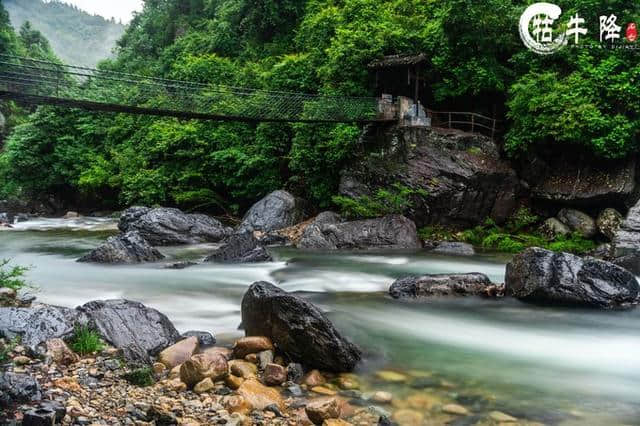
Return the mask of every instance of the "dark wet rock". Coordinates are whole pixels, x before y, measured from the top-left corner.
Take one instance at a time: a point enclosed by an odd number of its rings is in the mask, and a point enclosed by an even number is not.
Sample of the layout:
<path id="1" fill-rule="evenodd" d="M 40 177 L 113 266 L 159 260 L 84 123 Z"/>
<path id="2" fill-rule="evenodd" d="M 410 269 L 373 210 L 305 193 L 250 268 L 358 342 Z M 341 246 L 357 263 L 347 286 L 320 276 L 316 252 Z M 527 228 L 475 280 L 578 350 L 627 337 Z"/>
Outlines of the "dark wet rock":
<path id="1" fill-rule="evenodd" d="M 385 249 L 413 249 L 420 248 L 421 244 L 418 238 L 415 224 L 404 216 L 390 215 L 380 218 L 331 224 L 310 225 L 298 244 L 298 248 L 309 249 L 326 249 L 330 250 L 341 249 L 368 249 L 372 248 Z"/>
<path id="2" fill-rule="evenodd" d="M 192 266 L 194 266 L 198 265 L 198 263 L 189 261 L 185 261 L 181 262 L 178 262 L 166 265 L 165 268 L 166 269 L 180 270 L 188 268 Z"/>
<path id="3" fill-rule="evenodd" d="M 246 214 L 239 228 L 239 232 L 254 231 L 260 231 L 267 232 L 286 228 L 294 225 L 302 221 L 303 217 L 303 210 L 301 201 L 288 192 L 282 190 L 278 190 L 271 193 L 253 205 Z"/>
<path id="4" fill-rule="evenodd" d="M 53 410 L 45 408 L 35 408 L 25 412 L 22 424 L 24 426 L 51 426 L 55 424 L 56 420 L 56 412 Z"/>
<path id="5" fill-rule="evenodd" d="M 304 371 L 302 365 L 299 363 L 290 363 L 287 367 L 287 380 L 294 383 L 299 384 L 301 383 L 304 375 Z"/>
<path id="6" fill-rule="evenodd" d="M 323 312 L 312 304 L 267 282 L 256 282 L 249 287 L 242 300 L 242 321 L 247 336 L 269 336 L 278 349 L 296 361 L 301 362 L 310 367 L 330 371 L 352 371 L 362 356 L 360 349 L 340 334 Z"/>
<path id="7" fill-rule="evenodd" d="M 568 234 L 572 231 L 568 226 L 556 218 L 549 218 L 540 226 L 539 231 L 540 233 L 549 239 L 553 239 L 559 236 L 563 236 Z"/>
<path id="8" fill-rule="evenodd" d="M 585 213 L 578 210 L 565 208 L 560 211 L 557 216 L 558 219 L 572 230 L 578 232 L 586 238 L 593 238 L 597 233 L 597 229 L 595 220 Z"/>
<path id="9" fill-rule="evenodd" d="M 131 362 L 150 363 L 149 355 L 156 355 L 163 349 L 175 343 L 180 339 L 180 335 L 167 317 L 161 313 L 140 303 L 126 300 L 92 301 L 77 309 L 84 313 L 104 338 L 115 347 L 123 349 L 126 358 Z"/>
<path id="10" fill-rule="evenodd" d="M 75 310 L 61 307 L 46 305 L 37 305 L 29 308 L 0 308 L 0 335 L 9 339 L 20 338 L 22 345 L 27 347 L 33 353 L 45 353 L 45 341 L 55 338 L 60 338 L 64 339 L 70 337 L 73 333 L 76 323 L 83 321 L 83 316 Z"/>
<path id="11" fill-rule="evenodd" d="M 395 423 L 391 421 L 389 417 L 385 415 L 381 415 L 379 418 L 378 422 L 378 426 L 395 426 Z"/>
<path id="12" fill-rule="evenodd" d="M 61 402 L 53 400 L 46 400 L 41 403 L 39 407 L 46 410 L 53 411 L 55 414 L 55 421 L 59 423 L 61 422 L 66 414 L 66 408 Z"/>
<path id="13" fill-rule="evenodd" d="M 200 348 L 204 348 L 216 345 L 216 339 L 211 333 L 202 331 L 187 331 L 180 336 L 184 339 L 191 337 L 197 337 Z"/>
<path id="14" fill-rule="evenodd" d="M 223 246 L 218 249 L 204 260 L 207 262 L 230 263 L 245 263 L 268 262 L 273 260 L 271 256 L 265 248 L 261 246 L 257 239 L 254 236 L 252 232 L 245 232 L 232 235 Z"/>
<path id="15" fill-rule="evenodd" d="M 19 213 L 15 215 L 14 220 L 16 222 L 26 222 L 30 220 L 31 219 L 31 215 L 24 213 Z"/>
<path id="16" fill-rule="evenodd" d="M 422 127 L 394 127 L 379 134 L 377 143 L 384 148 L 384 156 L 378 152 L 362 160 L 352 168 L 343 172 L 339 189 L 342 195 L 353 196 L 372 195 L 380 188 L 389 188 L 396 182 L 420 192 L 412 196 L 413 207 L 404 213 L 419 225 L 440 224 L 465 227 L 477 225 L 489 217 L 500 223 L 507 219 L 515 210 L 521 189 L 519 180 L 515 172 L 508 163 L 500 158 L 497 145 L 490 138 L 461 132 Z"/>
<path id="17" fill-rule="evenodd" d="M 616 210 L 612 208 L 607 208 L 600 213 L 596 221 L 597 227 L 600 232 L 601 233 L 611 240 L 613 240 L 623 221 L 623 216 Z"/>
<path id="18" fill-rule="evenodd" d="M 0 212 L 0 224 L 12 224 L 13 222 L 13 218 L 12 214 L 11 216 L 7 213 L 6 212 L 2 212 L 1 214 Z"/>
<path id="19" fill-rule="evenodd" d="M 638 303 L 640 287 L 633 274 L 612 263 L 588 257 L 584 259 L 568 253 L 556 253 L 539 248 L 529 248 L 513 258 L 506 268 L 505 287 L 506 294 L 525 301 L 543 304 L 577 306 L 600 308 L 625 308 Z"/>
<path id="20" fill-rule="evenodd" d="M 187 214 L 177 209 L 171 208 L 158 208 L 152 209 L 145 207 L 131 207 L 124 212 L 120 218 L 119 229 L 123 232 L 136 231 L 153 246 L 160 246 L 190 244 L 209 242 L 218 242 L 231 234 L 232 230 L 211 217 L 200 214 Z"/>
<path id="21" fill-rule="evenodd" d="M 475 255 L 475 251 L 472 245 L 467 243 L 457 242 L 440 242 L 435 248 L 431 250 L 434 253 L 451 255 L 464 256 L 470 256 Z"/>
<path id="22" fill-rule="evenodd" d="M 626 160 L 599 161 L 586 161 L 575 156 L 560 156 L 556 155 L 552 158 L 545 159 L 536 156 L 532 157 L 527 156 L 522 168 L 522 175 L 531 188 L 531 194 L 533 198 L 543 201 L 550 201 L 573 205 L 583 205 L 587 206 L 611 202 L 624 202 L 633 192 L 635 187 L 636 165 L 636 159 L 632 157 Z"/>
<path id="23" fill-rule="evenodd" d="M 142 237 L 137 231 L 131 231 L 117 236 L 109 237 L 106 242 L 101 245 L 90 253 L 79 259 L 78 262 L 82 262 L 112 264 L 127 264 L 149 262 L 154 262 L 163 259 L 163 255 L 146 241 Z"/>
<path id="24" fill-rule="evenodd" d="M 486 275 L 479 273 L 471 273 L 467 274 L 436 274 L 403 278 L 395 281 L 391 286 L 388 293 L 395 299 L 413 300 L 423 298 L 443 296 L 486 296 L 493 285 L 490 280 Z"/>
<path id="25" fill-rule="evenodd" d="M 6 407 L 17 404 L 27 403 L 33 401 L 38 401 L 42 398 L 40 387 L 37 381 L 32 377 L 26 374 L 20 374 L 9 372 L 0 372 L 0 407 Z"/>

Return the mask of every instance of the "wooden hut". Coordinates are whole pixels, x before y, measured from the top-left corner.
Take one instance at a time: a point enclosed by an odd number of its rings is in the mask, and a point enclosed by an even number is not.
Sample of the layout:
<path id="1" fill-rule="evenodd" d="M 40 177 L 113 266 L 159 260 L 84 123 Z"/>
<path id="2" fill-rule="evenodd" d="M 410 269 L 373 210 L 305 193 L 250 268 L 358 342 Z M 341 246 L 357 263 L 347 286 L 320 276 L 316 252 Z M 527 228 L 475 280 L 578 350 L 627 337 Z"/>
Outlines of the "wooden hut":
<path id="1" fill-rule="evenodd" d="M 420 101 L 421 93 L 420 87 L 425 84 L 424 71 L 425 65 L 428 59 L 425 53 L 420 54 L 406 55 L 396 55 L 386 56 L 371 62 L 367 67 L 375 73 L 375 81 L 376 95 L 389 94 L 395 97 L 402 96 L 413 99 L 416 104 Z"/>

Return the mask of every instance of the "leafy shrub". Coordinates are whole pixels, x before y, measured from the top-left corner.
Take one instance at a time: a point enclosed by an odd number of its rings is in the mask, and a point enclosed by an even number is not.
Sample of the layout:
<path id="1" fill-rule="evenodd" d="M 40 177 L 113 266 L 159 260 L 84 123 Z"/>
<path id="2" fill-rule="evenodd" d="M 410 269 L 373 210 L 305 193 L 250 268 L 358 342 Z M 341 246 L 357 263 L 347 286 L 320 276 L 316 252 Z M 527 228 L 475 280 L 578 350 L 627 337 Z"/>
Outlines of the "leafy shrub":
<path id="1" fill-rule="evenodd" d="M 153 385 L 155 383 L 155 379 L 153 371 L 150 367 L 146 366 L 146 367 L 137 368 L 129 372 L 124 374 L 124 378 L 130 383 L 137 386 L 144 387 Z"/>
<path id="2" fill-rule="evenodd" d="M 25 273 L 30 269 L 26 267 L 18 266 L 9 267 L 10 260 L 4 259 L 0 261 L 0 287 L 10 288 L 17 291 L 30 285 L 25 281 L 24 277 Z"/>
<path id="3" fill-rule="evenodd" d="M 19 336 L 16 337 L 5 344 L 0 344 L 0 363 L 7 361 L 9 359 L 9 355 L 17 345 L 19 345 L 21 340 Z"/>
<path id="4" fill-rule="evenodd" d="M 71 339 L 70 348 L 80 355 L 85 355 L 103 350 L 105 346 L 99 333 L 85 325 L 76 328 Z"/>
<path id="5" fill-rule="evenodd" d="M 376 193 L 372 196 L 362 196 L 355 198 L 340 196 L 335 196 L 331 199 L 339 208 L 343 216 L 350 218 L 371 218 L 383 216 L 390 214 L 402 214 L 413 206 L 412 197 L 415 195 L 426 195 L 426 192 L 422 190 L 415 190 L 401 184 L 397 183 L 392 185 L 390 189 L 378 189 Z"/>
<path id="6" fill-rule="evenodd" d="M 423 240 L 449 241 L 456 240 L 455 231 L 444 226 L 440 225 L 431 225 L 419 229 L 418 232 L 419 237 Z"/>

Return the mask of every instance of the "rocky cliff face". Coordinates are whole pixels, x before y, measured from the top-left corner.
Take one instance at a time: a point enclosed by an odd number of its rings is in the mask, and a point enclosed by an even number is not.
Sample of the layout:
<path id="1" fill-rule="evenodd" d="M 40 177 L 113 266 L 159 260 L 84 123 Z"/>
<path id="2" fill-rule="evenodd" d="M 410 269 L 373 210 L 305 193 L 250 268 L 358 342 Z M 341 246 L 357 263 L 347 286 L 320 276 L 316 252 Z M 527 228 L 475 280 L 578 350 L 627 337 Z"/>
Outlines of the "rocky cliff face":
<path id="1" fill-rule="evenodd" d="M 426 191 L 428 195 L 416 197 L 412 211 L 405 213 L 420 226 L 432 223 L 468 226 L 477 224 L 489 216 L 499 223 L 505 220 L 515 210 L 521 189 L 518 177 L 508 163 L 500 158 L 497 147 L 493 141 L 480 135 L 473 135 L 456 131 L 421 127 L 394 127 L 378 134 L 376 143 L 387 148 L 380 152 L 371 154 L 355 168 L 343 172 L 340 188 L 340 192 L 344 195 L 355 197 L 369 193 L 380 187 L 400 183 L 409 187 Z"/>

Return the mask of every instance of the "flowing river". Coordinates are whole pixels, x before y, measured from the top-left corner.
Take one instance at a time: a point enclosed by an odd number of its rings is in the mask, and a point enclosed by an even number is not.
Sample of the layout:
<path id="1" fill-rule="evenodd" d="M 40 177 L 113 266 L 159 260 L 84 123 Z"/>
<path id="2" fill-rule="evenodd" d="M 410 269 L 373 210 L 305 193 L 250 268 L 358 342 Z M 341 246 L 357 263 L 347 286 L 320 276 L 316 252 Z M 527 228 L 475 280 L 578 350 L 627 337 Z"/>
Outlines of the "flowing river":
<path id="1" fill-rule="evenodd" d="M 180 331 L 195 330 L 211 331 L 223 344 L 240 335 L 240 300 L 248 285 L 259 280 L 274 282 L 289 291 L 297 291 L 327 311 L 338 327 L 366 350 L 367 358 L 360 371 L 363 381 L 409 400 L 394 407 L 415 407 L 415 392 L 425 392 L 425 399 L 455 401 L 477 412 L 497 410 L 539 424 L 582 425 L 639 425 L 640 417 L 640 310 L 610 312 L 534 307 L 514 300 L 442 299 L 420 304 L 396 302 L 385 294 L 394 279 L 414 274 L 483 272 L 497 283 L 503 282 L 507 256 L 492 254 L 463 257 L 436 256 L 421 252 L 390 252 L 310 253 L 287 248 L 274 249 L 275 263 L 244 265 L 200 265 L 181 270 L 164 269 L 165 263 L 133 266 L 107 266 L 75 263 L 76 259 L 116 231 L 114 220 L 84 218 L 75 220 L 39 219 L 19 224 L 12 230 L 0 231 L 0 258 L 11 258 L 15 264 L 32 266 L 27 276 L 41 302 L 73 307 L 95 299 L 125 298 L 140 301 L 165 313 Z M 202 259 L 215 245 L 160 248 L 170 262 Z M 408 378 L 394 383 L 375 382 L 374 373 L 381 369 L 396 371 Z M 423 380 L 423 390 L 411 385 L 409 377 L 428 377 L 433 383 Z"/>

